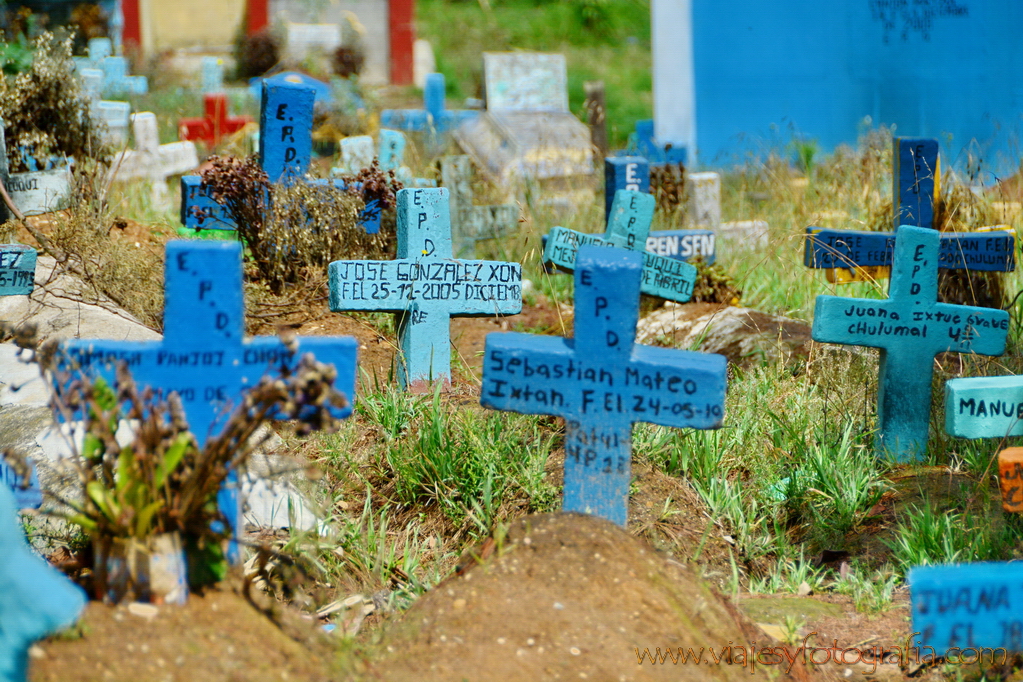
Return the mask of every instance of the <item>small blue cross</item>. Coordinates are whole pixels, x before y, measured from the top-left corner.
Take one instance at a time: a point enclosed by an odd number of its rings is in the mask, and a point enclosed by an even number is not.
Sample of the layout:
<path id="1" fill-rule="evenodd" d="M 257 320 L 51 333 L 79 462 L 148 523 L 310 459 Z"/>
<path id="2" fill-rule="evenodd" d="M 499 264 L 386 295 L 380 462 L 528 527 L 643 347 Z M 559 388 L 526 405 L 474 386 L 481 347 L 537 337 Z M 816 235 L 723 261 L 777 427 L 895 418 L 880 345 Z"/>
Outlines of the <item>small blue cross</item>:
<path id="1" fill-rule="evenodd" d="M 0 592 L 0 682 L 25 682 L 28 672 L 28 650 L 34 642 L 74 623 L 87 601 L 85 593 L 61 573 L 40 557 L 29 547 L 18 519 L 11 491 L 5 485 L 0 486 L 0 582 L 4 587 Z"/>
<path id="2" fill-rule="evenodd" d="M 424 91 L 424 110 L 385 110 L 381 112 L 380 123 L 382 127 L 408 131 L 443 133 L 455 129 L 464 121 L 477 117 L 480 112 L 471 110 L 446 110 L 445 105 L 445 77 L 439 73 L 432 73 L 427 76 Z"/>
<path id="3" fill-rule="evenodd" d="M 343 190 L 346 186 L 343 181 L 321 179 L 306 181 L 304 176 L 310 164 L 312 152 L 312 131 L 315 93 L 313 89 L 293 83 L 264 81 L 260 120 L 259 154 L 261 167 L 267 175 L 271 184 L 284 184 L 300 181 L 315 185 L 332 185 Z M 227 208 L 213 200 L 199 175 L 187 175 L 181 177 L 181 201 L 180 220 L 187 230 L 237 230 L 236 226 Z M 369 234 L 379 232 L 380 208 L 375 200 L 367 204 L 359 216 L 359 222 Z M 264 205 L 269 207 L 269 198 L 264 199 Z"/>
<path id="4" fill-rule="evenodd" d="M 166 246 L 164 328 L 164 340 L 135 342 L 80 339 L 62 343 L 72 361 L 86 371 L 115 381 L 116 362 L 125 361 L 139 387 L 148 385 L 164 395 L 178 391 L 191 429 L 200 446 L 222 430 L 232 410 L 240 403 L 242 392 L 255 386 L 262 377 L 278 375 L 283 367 L 293 367 L 304 353 L 313 353 L 320 362 L 333 365 L 338 373 L 334 385 L 352 404 L 355 390 L 356 341 L 349 337 L 300 337 L 295 355 L 276 337 L 244 338 L 244 309 L 241 243 L 234 242 L 171 241 Z M 222 492 L 219 504 L 236 536 L 242 530 L 238 496 L 233 483 Z M 353 408 L 331 409 L 336 418 L 347 418 Z"/>
<path id="5" fill-rule="evenodd" d="M 397 200 L 397 259 L 390 261 L 335 261 L 329 267 L 330 309 L 335 312 L 355 310 L 392 312 L 396 314 L 401 358 L 399 365 L 399 383 L 404 388 L 450 378 L 450 318 L 456 316 L 492 316 L 518 314 L 521 310 L 521 264 L 508 262 L 456 259 L 452 257 L 449 194 L 447 188 L 399 190 Z"/>
<path id="6" fill-rule="evenodd" d="M 597 515 L 622 525 L 626 525 L 630 476 L 632 424 L 641 421 L 679 428 L 713 429 L 722 426 L 726 385 L 726 359 L 722 355 L 654 347 L 635 344 L 635 330 L 638 319 L 640 281 L 643 273 L 642 256 L 634 251 L 588 245 L 579 249 L 575 279 L 575 335 L 573 339 L 517 333 L 491 333 L 486 337 L 481 404 L 493 409 L 564 417 L 566 424 L 563 510 Z"/>
<path id="7" fill-rule="evenodd" d="M 819 342 L 880 348 L 878 407 L 879 431 L 877 445 L 878 451 L 898 461 L 909 461 L 923 458 L 927 444 L 934 356 L 942 352 L 972 353 L 997 356 L 1004 353 L 1008 326 L 1008 313 L 1003 310 L 937 303 L 937 272 L 939 264 L 939 232 L 929 228 L 902 225 L 897 231 L 888 299 L 883 301 L 827 296 L 817 296 L 811 338 Z"/>
<path id="8" fill-rule="evenodd" d="M 642 254 L 643 264 L 642 293 L 685 303 L 691 297 L 697 273 L 695 267 L 680 260 L 656 255 L 645 250 L 656 199 L 652 195 L 636 191 L 620 190 L 616 193 L 604 238 L 555 226 L 547 236 L 542 260 L 569 271 L 574 270 L 578 249 L 583 245 L 614 246 L 636 251 Z"/>

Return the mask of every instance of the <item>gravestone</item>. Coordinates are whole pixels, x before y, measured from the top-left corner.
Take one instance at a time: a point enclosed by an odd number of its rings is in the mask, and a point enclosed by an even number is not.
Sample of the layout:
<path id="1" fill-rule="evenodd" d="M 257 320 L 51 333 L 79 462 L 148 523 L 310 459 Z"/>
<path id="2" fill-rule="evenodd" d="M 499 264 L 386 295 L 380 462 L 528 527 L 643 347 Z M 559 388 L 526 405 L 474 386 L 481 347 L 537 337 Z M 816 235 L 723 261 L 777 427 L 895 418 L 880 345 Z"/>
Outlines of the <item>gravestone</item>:
<path id="1" fill-rule="evenodd" d="M 514 235 L 518 233 L 520 211 L 518 206 L 514 204 L 475 206 L 471 180 L 471 163 L 467 155 L 441 157 L 441 181 L 444 187 L 449 188 L 452 220 L 452 237 L 454 253 L 459 258 L 475 258 L 476 242 L 488 239 L 495 239 Z"/>
<path id="2" fill-rule="evenodd" d="M 479 317 L 517 314 L 522 310 L 521 267 L 518 263 L 454 259 L 452 255 L 449 203 L 449 191 L 445 188 L 399 190 L 397 201 L 397 258 L 392 261 L 335 261 L 329 267 L 330 307 L 335 313 L 353 310 L 395 312 L 400 352 L 398 377 L 401 387 L 418 389 L 434 381 L 448 382 L 450 378 L 450 318 L 457 316 Z"/>
<path id="3" fill-rule="evenodd" d="M 968 656 L 976 655 L 978 646 L 990 649 L 1003 648 L 1010 652 L 1023 652 L 1023 566 L 1018 562 L 982 562 L 968 564 L 933 566 L 915 566 L 906 574 L 910 590 L 912 627 L 912 647 L 931 648 L 931 658 L 942 656 L 950 649 L 959 649 Z M 966 654 L 971 648 L 975 654 Z"/>
<path id="4" fill-rule="evenodd" d="M 638 295 L 644 268 L 641 254 L 623 249 L 581 246 L 575 270 L 575 335 L 573 339 L 517 333 L 490 333 L 486 339 L 480 404 L 491 409 L 564 417 L 566 424 L 563 510 L 593 514 L 626 526 L 630 476 L 632 424 L 639 421 L 679 428 L 717 429 L 723 423 L 726 382 L 726 359 L 720 355 L 645 346 L 633 343 L 639 312 Z"/>
<path id="5" fill-rule="evenodd" d="M 157 198 L 163 198 L 167 195 L 166 182 L 168 177 L 185 173 L 194 169 L 199 165 L 198 155 L 194 142 L 182 141 L 160 145 L 156 115 L 148 111 L 132 115 L 135 149 L 125 150 L 116 156 L 111 165 L 111 173 L 115 179 L 122 181 L 146 179 L 151 181 Z"/>
<path id="6" fill-rule="evenodd" d="M 355 386 L 356 341 L 348 337 L 297 337 L 294 353 L 277 337 L 244 338 L 244 311 L 241 243 L 173 241 L 166 246 L 164 330 L 163 341 L 117 341 L 85 339 L 63 341 L 62 346 L 73 363 L 84 371 L 115 383 L 116 363 L 124 361 L 139 387 L 149 386 L 164 396 L 177 390 L 190 427 L 200 446 L 221 432 L 231 411 L 240 404 L 243 391 L 256 385 L 263 376 L 275 376 L 285 367 L 294 367 L 302 354 L 313 353 L 320 362 L 333 365 L 337 372 L 335 387 L 353 403 Z M 221 494 L 220 507 L 236 537 L 240 534 L 240 503 L 236 491 L 237 479 L 234 475 Z M 346 418 L 351 412 L 351 404 L 343 409 L 330 408 L 336 418 Z"/>
<path id="7" fill-rule="evenodd" d="M 341 155 L 341 166 L 345 173 L 354 175 L 363 169 L 371 166 L 376 154 L 372 137 L 365 135 L 348 137 L 340 141 Z"/>
<path id="8" fill-rule="evenodd" d="M 255 121 L 247 116 L 232 116 L 228 114 L 229 108 L 229 102 L 227 93 L 219 92 L 208 92 L 203 96 L 204 110 L 204 118 L 184 118 L 179 120 L 179 139 L 190 141 L 202 141 L 207 147 L 211 149 L 217 146 L 221 140 L 234 134 Z"/>
<path id="9" fill-rule="evenodd" d="M 1013 513 L 1023 513 L 1023 447 L 1013 447 L 1002 450 L 999 454 L 999 476 L 1003 507 L 1006 512 Z"/>
<path id="10" fill-rule="evenodd" d="M 404 154 L 407 143 L 405 136 L 399 131 L 382 128 L 378 132 L 379 146 L 379 152 L 378 156 L 380 168 L 385 171 L 393 170 L 397 172 L 403 165 Z"/>
<path id="11" fill-rule="evenodd" d="M 221 57 L 208 56 L 204 56 L 201 62 L 201 90 L 204 94 L 219 93 L 224 89 L 224 61 Z"/>
<path id="12" fill-rule="evenodd" d="M 330 185 L 344 189 L 345 183 L 341 180 L 305 180 L 304 175 L 309 166 L 312 152 L 313 91 L 302 86 L 266 80 L 263 85 L 264 93 L 261 105 L 259 152 L 260 164 L 273 184 L 301 181 L 316 185 Z M 181 181 L 181 207 L 180 218 L 186 235 L 195 230 L 236 230 L 236 225 L 226 206 L 217 203 L 209 194 L 200 176 L 182 176 Z M 380 211 L 378 202 L 374 200 L 366 204 L 359 216 L 359 222 L 369 234 L 379 231 Z M 268 199 L 263 203 L 268 207 Z"/>
<path id="13" fill-rule="evenodd" d="M 947 432 L 954 436 L 973 439 L 986 438 L 1004 438 L 1010 436 L 1023 435 L 1023 376 L 989 376 L 952 379 L 945 383 L 945 427 Z"/>
<path id="14" fill-rule="evenodd" d="M 31 294 L 34 287 L 34 279 L 37 256 L 36 250 L 30 246 L 18 244 L 0 244 L 0 296 L 23 295 Z"/>
<path id="15" fill-rule="evenodd" d="M 618 190 L 626 190 L 650 193 L 650 165 L 646 159 L 638 156 L 605 157 L 605 222 L 609 219 L 614 196 Z"/>
<path id="16" fill-rule="evenodd" d="M 448 110 L 445 106 L 445 77 L 439 73 L 432 73 L 427 76 L 424 91 L 424 108 L 420 110 L 383 110 L 379 118 L 382 127 L 412 132 L 445 133 L 457 128 L 462 122 L 479 117 L 479 112 L 471 110 Z"/>
<path id="17" fill-rule="evenodd" d="M 688 262 L 690 259 L 699 258 L 706 264 L 713 264 L 716 260 L 716 239 L 713 230 L 676 230 L 654 231 L 649 232 L 646 241 L 646 251 L 662 256 Z"/>
<path id="18" fill-rule="evenodd" d="M 940 172 L 938 142 L 932 139 L 893 137 L 893 212 L 895 225 L 912 225 L 936 228 L 934 207 L 940 196 Z"/>
<path id="19" fill-rule="evenodd" d="M 721 223 L 720 180 L 719 174 L 714 172 L 701 172 L 686 174 L 687 213 L 690 226 L 714 230 L 719 228 Z"/>
<path id="20" fill-rule="evenodd" d="M 105 124 L 106 129 L 105 140 L 115 148 L 125 147 L 128 141 L 131 110 L 131 105 L 126 102 L 102 100 L 93 101 L 92 111 L 94 115 Z"/>
<path id="21" fill-rule="evenodd" d="M 880 348 L 877 452 L 898 461 L 918 460 L 923 457 L 927 444 L 934 356 L 938 353 L 950 352 L 998 355 L 1004 353 L 1008 326 L 1008 314 L 1002 310 L 937 303 L 939 252 L 939 233 L 928 228 L 901 225 L 897 230 L 888 300 L 883 301 L 826 296 L 817 296 L 812 331 L 813 340 L 820 342 Z"/>
<path id="22" fill-rule="evenodd" d="M 628 156 L 634 155 L 645 159 L 653 166 L 659 166 L 667 164 L 686 164 L 688 159 L 686 147 L 671 143 L 662 144 L 657 141 L 654 134 L 654 119 L 636 120 L 634 132 L 629 135 L 627 149 L 616 154 Z"/>
<path id="23" fill-rule="evenodd" d="M 11 493 L 5 485 L 0 485 L 0 557 L 0 581 L 5 587 L 0 593 L 0 666 L 0 680 L 7 682 L 23 682 L 28 679 L 29 648 L 34 642 L 73 624 L 86 604 L 87 598 L 83 591 L 31 549 L 26 540 Z"/>
<path id="24" fill-rule="evenodd" d="M 483 114 L 460 125 L 454 137 L 481 169 L 501 187 L 513 187 L 521 181 L 551 181 L 552 190 L 571 180 L 585 183 L 594 172 L 593 151 L 589 128 L 568 111 L 566 62 L 563 55 L 522 52 L 483 53 L 487 109 Z"/>
<path id="25" fill-rule="evenodd" d="M 331 55 L 342 43 L 341 25 L 335 24 L 294 23 L 289 22 L 286 25 L 286 42 L 285 55 L 295 62 L 301 62 L 312 55 Z"/>
<path id="26" fill-rule="evenodd" d="M 887 267 L 892 264 L 895 242 L 895 234 L 886 232 L 838 230 L 807 227 L 804 254 L 804 266 L 814 269 L 842 269 L 851 271 L 857 268 L 872 267 Z M 973 232 L 940 232 L 938 267 L 942 269 L 1007 272 L 1015 270 L 1014 232 L 1007 231 Z"/>
<path id="27" fill-rule="evenodd" d="M 643 261 L 642 293 L 685 303 L 691 297 L 696 276 L 696 268 L 684 262 L 644 251 L 653 214 L 655 201 L 653 195 L 620 189 L 616 194 L 606 232 L 603 237 L 578 232 L 561 227 L 554 227 L 547 236 L 542 261 L 570 271 L 574 270 L 579 247 L 587 244 L 624 248 L 642 253 Z"/>

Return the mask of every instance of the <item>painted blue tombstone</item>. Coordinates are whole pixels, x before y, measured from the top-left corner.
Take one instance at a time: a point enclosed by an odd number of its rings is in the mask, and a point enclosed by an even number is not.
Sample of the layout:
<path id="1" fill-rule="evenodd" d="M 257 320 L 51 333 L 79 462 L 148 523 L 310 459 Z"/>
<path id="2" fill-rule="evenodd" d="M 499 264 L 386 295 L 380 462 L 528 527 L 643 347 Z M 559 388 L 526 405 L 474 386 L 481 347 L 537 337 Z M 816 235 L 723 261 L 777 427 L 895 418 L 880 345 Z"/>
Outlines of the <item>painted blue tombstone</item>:
<path id="1" fill-rule="evenodd" d="M 685 261 L 699 257 L 707 264 L 713 264 L 716 260 L 716 239 L 713 230 L 699 229 L 675 230 L 653 231 L 649 232 L 646 242 L 646 250 L 657 255 Z"/>
<path id="2" fill-rule="evenodd" d="M 948 649 L 960 649 L 963 656 L 978 657 L 977 648 L 997 649 L 1002 647 L 1009 652 L 1023 652 L 1023 563 L 982 562 L 962 565 L 916 566 L 910 569 L 907 578 L 910 589 L 912 629 L 918 637 L 913 637 L 910 647 L 931 648 L 930 657 L 943 656 Z"/>
<path id="3" fill-rule="evenodd" d="M 916 460 L 924 455 L 927 444 L 934 356 L 942 351 L 1000 356 L 1005 350 L 1009 314 L 1003 310 L 937 303 L 939 235 L 934 229 L 903 225 L 897 229 L 889 297 L 882 301 L 831 296 L 817 296 L 811 337 L 819 342 L 880 348 L 878 403 L 878 453 L 900 461 Z"/>
<path id="4" fill-rule="evenodd" d="M 37 254 L 35 249 L 27 245 L 13 244 L 0 244 L 0 296 L 19 295 L 30 295 L 34 287 L 34 278 Z"/>
<path id="5" fill-rule="evenodd" d="M 190 428 L 200 445 L 220 433 L 234 408 L 239 406 L 243 391 L 256 385 L 263 376 L 277 376 L 284 367 L 294 367 L 304 353 L 313 353 L 319 362 L 333 365 L 338 375 L 333 386 L 353 402 L 355 386 L 356 341 L 349 337 L 299 337 L 294 354 L 277 337 L 244 338 L 244 309 L 241 243 L 232 242 L 171 241 L 166 248 L 164 327 L 164 340 L 135 342 L 86 339 L 65 341 L 62 345 L 70 360 L 84 371 L 114 381 L 117 362 L 124 361 L 139 386 L 149 386 L 164 395 L 176 390 L 181 399 Z M 220 507 L 236 535 L 242 530 L 238 496 L 234 480 L 221 492 Z M 351 412 L 351 404 L 343 409 L 331 408 L 335 417 L 346 418 Z"/>
<path id="6" fill-rule="evenodd" d="M 894 137 L 893 142 L 893 203 L 894 225 L 911 225 L 934 228 L 935 215 L 934 208 L 940 189 L 940 174 L 938 142 L 934 139 L 916 138 L 902 138 Z"/>
<path id="7" fill-rule="evenodd" d="M 618 190 L 626 190 L 650 193 L 650 164 L 645 158 L 637 156 L 620 156 L 605 158 L 605 222 L 609 220 L 613 201 Z"/>
<path id="8" fill-rule="evenodd" d="M 480 112 L 471 110 L 449 110 L 445 108 L 445 77 L 439 73 L 432 73 L 427 76 L 424 91 L 424 110 L 383 110 L 379 119 L 382 127 L 408 131 L 443 133 L 457 128 L 463 121 L 477 117 Z"/>
<path id="9" fill-rule="evenodd" d="M 599 515 L 623 526 L 627 521 L 632 429 L 634 422 L 647 422 L 678 428 L 713 429 L 722 425 L 726 384 L 726 359 L 722 355 L 638 345 L 634 343 L 639 311 L 639 292 L 643 269 L 642 254 L 618 248 L 581 246 L 575 269 L 575 336 L 571 339 L 519 333 L 491 333 L 486 337 L 481 404 L 489 408 L 523 413 L 562 416 L 566 422 L 563 510 Z"/>
<path id="10" fill-rule="evenodd" d="M 0 484 L 0 583 L 5 587 L 0 592 L 0 682 L 26 682 L 28 670 L 28 649 L 34 642 L 74 623 L 87 602 L 86 594 L 61 573 L 36 554 L 28 545 L 16 512 L 15 505 L 10 489 Z"/>
<path id="11" fill-rule="evenodd" d="M 952 379 L 945 383 L 945 428 L 948 433 L 955 436 L 974 439 L 985 438 L 1000 438 L 1023 435 L 1023 376 L 992 376 Z"/>
<path id="12" fill-rule="evenodd" d="M 628 149 L 619 153 L 625 156 L 635 156 L 644 158 L 652 166 L 661 166 L 667 164 L 686 164 L 688 156 L 686 146 L 661 143 L 654 137 L 654 119 L 644 119 L 636 121 L 634 132 L 629 135 Z"/>
<path id="13" fill-rule="evenodd" d="M 448 189 L 401 189 L 397 197 L 397 258 L 392 261 L 336 261 L 329 265 L 330 309 L 335 312 L 355 310 L 395 312 L 400 350 L 398 378 L 401 386 L 418 388 L 432 381 L 448 381 L 450 377 L 450 318 L 456 316 L 491 316 L 517 314 L 521 311 L 521 267 L 518 263 L 453 259 L 452 254 Z"/>
<path id="14" fill-rule="evenodd" d="M 554 227 L 546 237 L 543 256 L 544 263 L 550 263 L 564 270 L 574 271 L 578 248 L 588 244 L 629 249 L 641 253 L 643 258 L 642 293 L 681 302 L 690 300 L 696 276 L 696 268 L 690 264 L 644 251 L 654 210 L 654 197 L 648 193 L 619 190 L 616 194 L 604 237 L 578 232 L 561 227 Z"/>
<path id="15" fill-rule="evenodd" d="M 396 171 L 402 166 L 405 148 L 407 143 L 404 135 L 400 132 L 395 130 L 381 129 L 378 134 L 378 140 L 379 148 L 378 159 L 381 170 L 386 171 Z"/>
<path id="16" fill-rule="evenodd" d="M 287 82 L 264 81 L 260 120 L 259 152 L 260 164 L 271 184 L 285 184 L 293 182 L 306 182 L 313 185 L 345 187 L 343 180 L 305 180 L 304 176 L 310 164 L 312 153 L 312 133 L 314 102 L 314 92 L 305 86 Z M 236 230 L 236 225 L 227 208 L 214 200 L 199 175 L 187 175 L 181 177 L 181 202 L 180 219 L 187 234 L 197 230 Z M 379 232 L 380 209 L 376 201 L 371 201 L 360 214 L 359 221 L 368 234 Z M 265 197 L 264 204 L 269 209 L 269 197 Z"/>
<path id="17" fill-rule="evenodd" d="M 804 255 L 804 266 L 815 269 L 827 269 L 840 268 L 852 271 L 858 267 L 891 266 L 896 237 L 893 233 L 881 232 L 836 230 L 807 227 Z M 938 267 L 942 269 L 1007 272 L 1015 270 L 1015 234 L 1010 231 L 990 231 L 986 232 L 940 232 Z"/>

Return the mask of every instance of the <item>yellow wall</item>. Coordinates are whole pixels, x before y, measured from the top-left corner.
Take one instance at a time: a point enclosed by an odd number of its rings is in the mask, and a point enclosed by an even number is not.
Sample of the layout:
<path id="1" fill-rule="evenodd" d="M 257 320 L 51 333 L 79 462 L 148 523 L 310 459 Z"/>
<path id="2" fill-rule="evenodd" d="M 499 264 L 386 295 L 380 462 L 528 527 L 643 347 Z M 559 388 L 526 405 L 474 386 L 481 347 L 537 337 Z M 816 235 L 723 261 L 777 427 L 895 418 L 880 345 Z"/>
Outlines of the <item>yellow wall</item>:
<path id="1" fill-rule="evenodd" d="M 230 46 L 243 20 L 246 0 L 140 0 L 140 7 L 143 41 L 147 56 L 164 50 L 199 46 L 211 48 Z"/>

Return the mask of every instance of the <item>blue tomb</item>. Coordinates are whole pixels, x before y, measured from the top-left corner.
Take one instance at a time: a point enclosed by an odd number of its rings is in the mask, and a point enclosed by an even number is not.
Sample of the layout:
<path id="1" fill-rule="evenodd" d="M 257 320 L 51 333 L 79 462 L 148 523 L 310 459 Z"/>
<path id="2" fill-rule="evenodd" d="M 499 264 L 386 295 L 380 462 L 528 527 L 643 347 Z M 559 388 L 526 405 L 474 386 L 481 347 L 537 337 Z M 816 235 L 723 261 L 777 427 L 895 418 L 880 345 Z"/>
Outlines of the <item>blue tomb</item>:
<path id="1" fill-rule="evenodd" d="M 609 220 L 614 198 L 618 190 L 626 190 L 650 193 L 650 165 L 645 158 L 637 156 L 620 156 L 605 158 L 605 223 Z"/>

